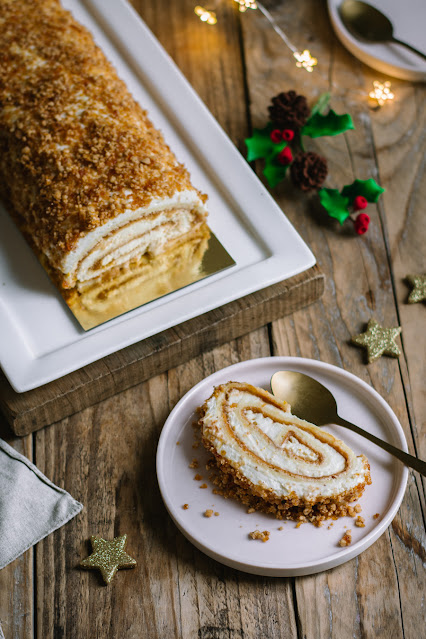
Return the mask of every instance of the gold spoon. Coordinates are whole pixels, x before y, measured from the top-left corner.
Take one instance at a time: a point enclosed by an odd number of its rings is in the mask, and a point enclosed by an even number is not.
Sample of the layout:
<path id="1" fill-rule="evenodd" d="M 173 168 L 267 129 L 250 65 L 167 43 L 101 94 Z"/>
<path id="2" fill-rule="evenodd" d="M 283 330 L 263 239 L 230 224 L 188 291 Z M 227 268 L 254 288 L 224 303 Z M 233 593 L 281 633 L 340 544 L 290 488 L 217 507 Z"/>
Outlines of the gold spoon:
<path id="1" fill-rule="evenodd" d="M 418 50 L 409 44 L 394 37 L 393 32 L 393 26 L 390 20 L 376 8 L 360 0 L 344 0 L 339 7 L 339 13 L 343 23 L 349 32 L 357 38 L 376 43 L 387 42 L 393 42 L 406 47 L 418 55 L 426 59 L 426 54 Z"/>
<path id="2" fill-rule="evenodd" d="M 279 371 L 274 374 L 271 379 L 272 392 L 276 397 L 289 403 L 293 414 L 318 426 L 329 424 L 337 424 L 347 428 L 371 441 L 423 475 L 426 475 L 426 462 L 419 459 L 401 450 L 342 418 L 338 415 L 336 400 L 329 390 L 319 382 L 309 376 L 299 372 L 289 371 Z"/>

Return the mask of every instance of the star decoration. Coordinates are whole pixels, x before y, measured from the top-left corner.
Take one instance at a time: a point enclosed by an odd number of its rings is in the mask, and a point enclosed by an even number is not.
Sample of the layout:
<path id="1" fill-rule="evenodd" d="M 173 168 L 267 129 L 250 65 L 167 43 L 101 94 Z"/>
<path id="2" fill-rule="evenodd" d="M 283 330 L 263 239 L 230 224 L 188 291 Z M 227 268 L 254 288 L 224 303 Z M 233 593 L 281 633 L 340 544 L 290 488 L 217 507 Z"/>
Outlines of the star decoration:
<path id="1" fill-rule="evenodd" d="M 426 300 L 426 275 L 407 275 L 406 279 L 413 288 L 408 298 L 408 303 L 415 303 Z"/>
<path id="2" fill-rule="evenodd" d="M 136 561 L 124 551 L 127 540 L 127 535 L 123 535 L 115 538 L 111 541 L 104 540 L 103 538 L 95 536 L 91 536 L 91 542 L 93 551 L 91 555 L 80 562 L 80 567 L 89 569 L 96 568 L 100 570 L 105 583 L 110 583 L 119 568 L 130 568 L 136 566 Z"/>
<path id="3" fill-rule="evenodd" d="M 400 350 L 394 341 L 401 331 L 400 327 L 384 328 L 373 319 L 369 319 L 366 332 L 352 337 L 352 342 L 356 345 L 367 348 L 368 360 L 369 364 L 385 354 L 395 357 L 400 356 Z"/>

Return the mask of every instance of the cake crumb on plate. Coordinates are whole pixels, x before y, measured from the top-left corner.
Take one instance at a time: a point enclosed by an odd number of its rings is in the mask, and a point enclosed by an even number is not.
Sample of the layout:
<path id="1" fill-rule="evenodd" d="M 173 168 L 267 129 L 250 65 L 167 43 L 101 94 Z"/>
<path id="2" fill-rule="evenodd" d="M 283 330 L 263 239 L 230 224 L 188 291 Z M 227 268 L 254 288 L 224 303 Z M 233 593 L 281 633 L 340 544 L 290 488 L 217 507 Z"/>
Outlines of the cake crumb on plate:
<path id="1" fill-rule="evenodd" d="M 340 541 L 339 540 L 339 545 L 340 547 L 344 547 L 350 545 L 352 541 L 352 536 L 351 531 L 349 528 L 344 534 Z"/>
<path id="2" fill-rule="evenodd" d="M 252 539 L 256 540 L 257 539 L 263 541 L 261 542 L 265 542 L 269 540 L 270 533 L 271 532 L 266 530 L 262 532 L 258 530 L 249 533 L 249 537 Z"/>

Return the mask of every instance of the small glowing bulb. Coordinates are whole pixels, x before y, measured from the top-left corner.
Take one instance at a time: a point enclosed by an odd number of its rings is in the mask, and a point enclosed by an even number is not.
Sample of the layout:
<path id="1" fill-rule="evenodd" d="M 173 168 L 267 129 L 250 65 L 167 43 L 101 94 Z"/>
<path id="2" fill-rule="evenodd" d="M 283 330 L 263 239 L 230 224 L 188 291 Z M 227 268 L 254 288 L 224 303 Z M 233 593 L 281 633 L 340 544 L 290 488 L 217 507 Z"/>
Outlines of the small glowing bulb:
<path id="1" fill-rule="evenodd" d="M 239 5 L 239 10 L 240 12 L 244 12 L 248 9 L 257 9 L 257 6 L 256 1 L 252 0 L 235 0 Z"/>
<path id="2" fill-rule="evenodd" d="M 293 55 L 296 60 L 296 66 L 299 68 L 304 68 L 309 72 L 313 72 L 313 67 L 317 65 L 318 62 L 316 58 L 312 57 L 309 50 L 305 50 L 301 53 L 296 51 Z"/>
<path id="3" fill-rule="evenodd" d="M 216 13 L 212 11 L 210 11 L 200 6 L 196 6 L 194 9 L 195 14 L 199 17 L 201 21 L 211 25 L 213 25 L 217 23 Z"/>
<path id="4" fill-rule="evenodd" d="M 374 81 L 373 84 L 374 89 L 369 93 L 369 97 L 377 101 L 380 106 L 383 106 L 386 101 L 390 101 L 394 99 L 394 94 L 390 91 L 391 83 L 388 81 L 382 83 L 378 81 Z"/>

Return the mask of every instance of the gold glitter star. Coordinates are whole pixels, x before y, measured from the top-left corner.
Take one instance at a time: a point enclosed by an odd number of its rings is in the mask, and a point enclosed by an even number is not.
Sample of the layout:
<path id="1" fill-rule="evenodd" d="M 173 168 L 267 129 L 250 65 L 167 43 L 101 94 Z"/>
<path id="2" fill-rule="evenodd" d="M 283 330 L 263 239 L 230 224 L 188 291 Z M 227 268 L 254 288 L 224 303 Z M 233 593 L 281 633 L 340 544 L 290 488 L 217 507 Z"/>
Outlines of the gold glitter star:
<path id="1" fill-rule="evenodd" d="M 366 332 L 352 337 L 352 342 L 359 346 L 366 347 L 368 356 L 368 363 L 373 362 L 384 354 L 396 357 L 400 356 L 400 351 L 394 340 L 401 332 L 401 327 L 391 328 L 386 328 L 377 323 L 374 319 L 370 319 Z"/>
<path id="2" fill-rule="evenodd" d="M 413 288 L 408 298 L 408 303 L 415 303 L 426 300 L 426 275 L 407 275 L 406 279 Z"/>
<path id="3" fill-rule="evenodd" d="M 79 563 L 81 567 L 89 569 L 96 568 L 100 570 L 105 583 L 110 583 L 119 568 L 130 568 L 136 566 L 136 561 L 124 551 L 127 540 L 127 535 L 123 535 L 115 538 L 111 541 L 107 541 L 100 537 L 95 536 L 91 536 L 91 542 L 93 551 L 91 555 Z"/>

